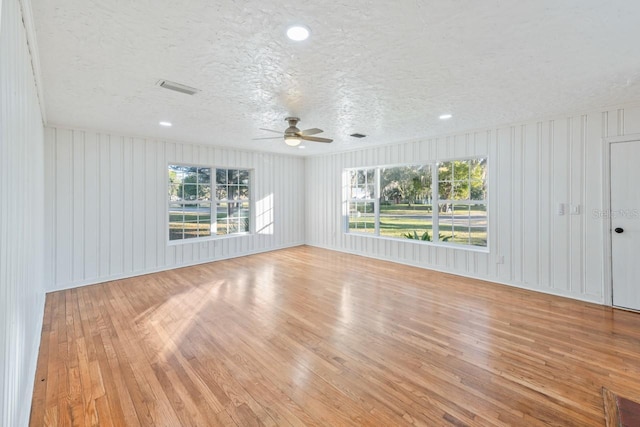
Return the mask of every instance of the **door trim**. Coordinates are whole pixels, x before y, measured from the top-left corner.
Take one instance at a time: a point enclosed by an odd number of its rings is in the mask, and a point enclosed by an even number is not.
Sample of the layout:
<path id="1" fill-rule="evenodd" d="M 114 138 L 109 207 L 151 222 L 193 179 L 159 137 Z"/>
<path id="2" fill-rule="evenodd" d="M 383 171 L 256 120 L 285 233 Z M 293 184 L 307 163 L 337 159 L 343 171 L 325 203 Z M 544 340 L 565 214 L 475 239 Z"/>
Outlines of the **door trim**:
<path id="1" fill-rule="evenodd" d="M 603 208 L 608 212 L 612 212 L 611 199 L 611 145 L 615 143 L 630 142 L 638 141 L 640 144 L 640 133 L 621 136 L 603 137 L 603 143 L 602 147 L 603 151 L 602 160 L 603 158 Z M 604 249 L 604 278 L 603 301 L 605 305 L 613 306 L 612 250 L 612 238 L 611 234 L 612 226 L 610 214 L 607 221 L 603 221 Z"/>

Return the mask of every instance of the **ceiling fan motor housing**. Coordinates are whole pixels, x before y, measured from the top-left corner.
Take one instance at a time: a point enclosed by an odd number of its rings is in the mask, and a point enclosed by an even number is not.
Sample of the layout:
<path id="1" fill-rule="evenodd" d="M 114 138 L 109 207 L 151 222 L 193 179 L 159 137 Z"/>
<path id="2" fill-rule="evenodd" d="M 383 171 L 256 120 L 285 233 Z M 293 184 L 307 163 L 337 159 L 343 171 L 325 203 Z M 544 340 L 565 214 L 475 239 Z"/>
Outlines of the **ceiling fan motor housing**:
<path id="1" fill-rule="evenodd" d="M 295 134 L 300 132 L 300 131 L 296 126 L 296 125 L 300 120 L 299 118 L 295 117 L 288 117 L 284 120 L 289 123 L 289 127 L 285 131 L 285 135 L 295 135 Z"/>

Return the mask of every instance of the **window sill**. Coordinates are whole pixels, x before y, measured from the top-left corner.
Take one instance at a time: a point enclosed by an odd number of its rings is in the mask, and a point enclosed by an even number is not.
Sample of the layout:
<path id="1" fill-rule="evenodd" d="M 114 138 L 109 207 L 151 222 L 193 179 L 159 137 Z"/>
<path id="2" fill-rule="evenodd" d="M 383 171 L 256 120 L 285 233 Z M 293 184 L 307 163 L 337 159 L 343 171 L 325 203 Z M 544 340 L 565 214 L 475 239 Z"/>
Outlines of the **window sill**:
<path id="1" fill-rule="evenodd" d="M 410 239 L 405 239 L 381 236 L 364 233 L 351 232 L 349 233 L 343 233 L 344 235 L 376 239 L 418 245 L 423 245 L 430 246 L 474 252 L 481 253 L 490 253 L 490 249 L 489 246 L 484 247 L 442 242 L 433 242 Z"/>
<path id="2" fill-rule="evenodd" d="M 243 233 L 237 233 L 226 235 L 217 235 L 205 237 L 188 239 L 175 240 L 171 240 L 167 242 L 167 246 L 174 246 L 187 244 L 192 243 L 204 243 L 212 241 L 216 241 L 230 239 L 234 238 L 251 236 L 254 233 L 248 232 Z"/>

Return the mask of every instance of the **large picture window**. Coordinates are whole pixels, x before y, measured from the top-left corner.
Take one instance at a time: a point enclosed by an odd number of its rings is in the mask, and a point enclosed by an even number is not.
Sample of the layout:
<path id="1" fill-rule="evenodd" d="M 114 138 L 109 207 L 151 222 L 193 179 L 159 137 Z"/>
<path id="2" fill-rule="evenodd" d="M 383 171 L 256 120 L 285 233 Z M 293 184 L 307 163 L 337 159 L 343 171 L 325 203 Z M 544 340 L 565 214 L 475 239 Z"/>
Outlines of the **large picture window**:
<path id="1" fill-rule="evenodd" d="M 197 238 L 209 238 L 217 235 L 244 234 L 249 232 L 251 213 L 250 190 L 250 171 L 245 169 L 225 169 L 195 166 L 177 165 L 168 165 L 169 203 L 168 207 L 169 219 L 169 241 L 176 241 Z"/>
<path id="2" fill-rule="evenodd" d="M 347 232 L 394 238 L 483 247 L 487 247 L 487 158 L 481 157 L 441 162 L 385 167 L 351 169 L 345 170 Z"/>

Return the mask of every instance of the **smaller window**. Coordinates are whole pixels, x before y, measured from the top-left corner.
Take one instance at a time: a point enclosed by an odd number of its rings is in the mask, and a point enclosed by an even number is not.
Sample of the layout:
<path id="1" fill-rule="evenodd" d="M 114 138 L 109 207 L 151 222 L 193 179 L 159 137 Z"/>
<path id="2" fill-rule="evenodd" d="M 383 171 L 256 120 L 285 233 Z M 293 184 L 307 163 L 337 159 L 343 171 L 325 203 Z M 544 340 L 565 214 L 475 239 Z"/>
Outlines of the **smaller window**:
<path id="1" fill-rule="evenodd" d="M 487 163 L 485 158 L 476 158 L 478 159 L 457 160 L 438 163 L 438 187 L 439 191 L 438 218 L 439 231 L 443 240 L 452 243 L 487 247 L 487 220 L 486 197 L 486 183 Z"/>
<path id="2" fill-rule="evenodd" d="M 211 169 L 193 166 L 169 165 L 169 172 L 169 240 L 178 240 L 211 236 Z"/>
<path id="3" fill-rule="evenodd" d="M 348 206 L 349 218 L 348 223 L 349 231 L 363 233 L 375 233 L 375 169 L 360 169 L 349 171 L 347 176 L 348 182 Z"/>
<path id="4" fill-rule="evenodd" d="M 169 240 L 174 241 L 198 238 L 207 238 L 213 235 L 227 235 L 248 233 L 250 229 L 251 206 L 250 193 L 250 171 L 245 169 L 217 169 L 206 167 L 178 165 L 168 165 L 169 223 Z M 212 182 L 212 171 L 215 175 L 215 182 Z"/>

